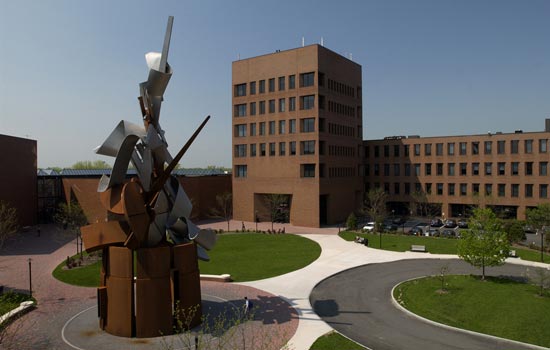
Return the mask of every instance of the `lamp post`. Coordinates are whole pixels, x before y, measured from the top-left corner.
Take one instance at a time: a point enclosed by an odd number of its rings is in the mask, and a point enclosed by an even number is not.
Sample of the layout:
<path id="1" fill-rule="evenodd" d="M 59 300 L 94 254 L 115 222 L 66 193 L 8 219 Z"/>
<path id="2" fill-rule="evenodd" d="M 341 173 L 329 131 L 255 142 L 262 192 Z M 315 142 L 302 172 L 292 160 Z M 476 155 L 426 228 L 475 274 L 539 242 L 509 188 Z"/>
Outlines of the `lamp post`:
<path id="1" fill-rule="evenodd" d="M 31 298 L 32 296 L 32 259 L 30 258 L 28 258 L 29 274 L 29 294 Z"/>

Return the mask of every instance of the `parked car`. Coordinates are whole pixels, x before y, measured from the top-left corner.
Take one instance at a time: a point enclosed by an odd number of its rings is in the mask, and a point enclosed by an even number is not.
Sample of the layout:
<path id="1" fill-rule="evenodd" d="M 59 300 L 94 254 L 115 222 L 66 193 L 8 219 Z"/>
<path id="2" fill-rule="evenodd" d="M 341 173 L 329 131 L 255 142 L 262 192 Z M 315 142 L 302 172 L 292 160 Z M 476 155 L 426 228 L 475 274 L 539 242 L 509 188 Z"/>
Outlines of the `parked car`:
<path id="1" fill-rule="evenodd" d="M 538 231 L 531 225 L 525 225 L 524 228 L 524 232 L 527 233 L 535 233 Z"/>
<path id="2" fill-rule="evenodd" d="M 395 217 L 392 219 L 392 223 L 396 225 L 402 225 L 407 221 L 404 218 L 400 217 Z"/>
<path id="3" fill-rule="evenodd" d="M 435 228 L 430 228 L 429 230 L 425 232 L 425 236 L 432 236 L 437 237 L 441 234 L 440 233 L 439 229 Z"/>
<path id="4" fill-rule="evenodd" d="M 456 220 L 452 219 L 449 219 L 445 221 L 444 226 L 446 228 L 453 228 L 457 227 L 457 223 Z"/>
<path id="5" fill-rule="evenodd" d="M 468 224 L 467 220 L 463 219 L 459 219 L 461 220 L 458 220 L 457 224 L 459 228 L 468 228 Z"/>
<path id="6" fill-rule="evenodd" d="M 391 223 L 389 224 L 384 225 L 384 231 L 397 231 L 398 227 L 396 224 Z"/>
<path id="7" fill-rule="evenodd" d="M 365 231 L 371 232 L 374 231 L 375 225 L 375 223 L 373 222 L 369 222 L 364 226 L 363 226 L 362 230 Z"/>
<path id="8" fill-rule="evenodd" d="M 419 236 L 423 235 L 424 231 L 421 227 L 417 226 L 413 227 L 408 231 L 408 234 L 413 235 Z"/>
<path id="9" fill-rule="evenodd" d="M 438 218 L 435 218 L 431 220 L 430 226 L 433 227 L 440 227 L 444 225 L 444 224 L 442 220 Z"/>

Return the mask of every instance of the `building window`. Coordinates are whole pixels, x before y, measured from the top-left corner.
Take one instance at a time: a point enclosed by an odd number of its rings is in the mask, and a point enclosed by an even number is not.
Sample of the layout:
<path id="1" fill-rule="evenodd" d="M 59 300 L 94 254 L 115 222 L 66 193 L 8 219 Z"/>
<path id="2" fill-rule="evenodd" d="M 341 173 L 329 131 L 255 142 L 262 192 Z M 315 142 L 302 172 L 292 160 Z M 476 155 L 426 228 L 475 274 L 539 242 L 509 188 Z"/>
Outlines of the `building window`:
<path id="1" fill-rule="evenodd" d="M 443 187 L 444 187 L 443 183 L 437 183 L 436 186 L 436 194 L 439 195 L 443 195 Z"/>
<path id="2" fill-rule="evenodd" d="M 239 84 L 235 85 L 234 90 L 234 96 L 237 97 L 242 96 L 246 96 L 246 83 L 242 83 L 244 84 Z"/>
<path id="3" fill-rule="evenodd" d="M 475 162 L 477 163 L 472 163 L 472 175 L 479 175 L 479 163 Z"/>
<path id="4" fill-rule="evenodd" d="M 529 139 L 530 140 L 525 140 L 524 146 L 525 148 L 525 153 L 529 154 L 533 152 L 533 140 Z"/>
<path id="5" fill-rule="evenodd" d="M 453 196 L 455 195 L 455 184 L 453 183 L 449 183 L 448 186 L 448 195 Z"/>
<path id="6" fill-rule="evenodd" d="M 418 164 L 414 164 L 414 168 L 415 176 L 420 176 L 420 166 L 422 165 Z"/>
<path id="7" fill-rule="evenodd" d="M 275 121 L 269 121 L 269 133 L 270 135 L 274 135 L 276 133 L 275 126 Z"/>
<path id="8" fill-rule="evenodd" d="M 466 155 L 467 153 L 467 143 L 465 142 L 460 142 L 459 145 L 459 154 L 462 155 Z"/>
<path id="9" fill-rule="evenodd" d="M 296 109 L 296 97 L 290 97 L 289 100 L 289 111 L 295 111 Z"/>
<path id="10" fill-rule="evenodd" d="M 400 176 L 400 165 L 399 163 L 395 163 L 393 167 L 393 175 L 396 176 Z"/>
<path id="11" fill-rule="evenodd" d="M 238 124 L 240 125 L 235 125 L 235 136 L 238 137 L 246 137 L 246 124 Z"/>
<path id="12" fill-rule="evenodd" d="M 311 155 L 315 154 L 315 141 L 301 141 L 300 144 L 301 150 L 301 154 L 304 155 Z"/>
<path id="13" fill-rule="evenodd" d="M 400 155 L 400 146 L 398 145 L 394 145 L 394 157 L 399 157 Z M 357 133 L 360 135 L 361 135 L 361 133 Z"/>
<path id="14" fill-rule="evenodd" d="M 533 197 L 533 184 L 526 184 L 525 187 L 525 197 L 529 198 Z"/>
<path id="15" fill-rule="evenodd" d="M 448 175 L 450 176 L 454 176 L 455 174 L 455 163 L 448 163 Z"/>
<path id="16" fill-rule="evenodd" d="M 512 175 L 519 175 L 519 162 L 512 162 L 511 165 L 511 171 Z"/>
<path id="17" fill-rule="evenodd" d="M 295 87 L 295 75 L 290 75 L 289 78 L 289 89 L 294 89 Z"/>
<path id="18" fill-rule="evenodd" d="M 539 142 L 539 153 L 546 153 L 548 149 L 548 140 L 546 139 L 540 139 Z"/>
<path id="19" fill-rule="evenodd" d="M 492 175 L 492 163 L 490 162 L 486 162 L 485 165 L 485 175 Z"/>
<path id="20" fill-rule="evenodd" d="M 438 176 L 442 176 L 443 174 L 443 163 L 437 163 L 436 166 L 436 175 Z"/>
<path id="21" fill-rule="evenodd" d="M 498 196 L 501 197 L 505 197 L 505 189 L 506 185 L 504 184 L 498 184 Z"/>
<path id="22" fill-rule="evenodd" d="M 269 92 L 274 92 L 275 90 L 275 78 L 271 78 L 268 80 L 269 88 Z"/>
<path id="23" fill-rule="evenodd" d="M 512 184 L 511 187 L 511 196 L 514 197 L 519 197 L 519 184 Z"/>
<path id="24" fill-rule="evenodd" d="M 279 112 L 285 112 L 285 100 L 286 99 L 283 98 L 279 99 Z"/>
<path id="25" fill-rule="evenodd" d="M 274 142 L 270 143 L 269 144 L 269 156 L 275 156 L 276 154 L 276 143 Z"/>
<path id="26" fill-rule="evenodd" d="M 539 175 L 542 176 L 547 176 L 548 174 L 548 162 L 539 162 Z"/>
<path id="27" fill-rule="evenodd" d="M 455 144 L 453 143 L 448 143 L 447 146 L 447 151 L 448 155 L 454 155 L 455 153 L 455 146 L 454 148 Z"/>
<path id="28" fill-rule="evenodd" d="M 479 153 L 479 142 L 472 142 L 472 154 L 474 155 L 478 155 Z"/>
<path id="29" fill-rule="evenodd" d="M 291 134 L 296 133 L 296 120 L 294 119 L 290 119 L 289 122 L 289 133 Z"/>
<path id="30" fill-rule="evenodd" d="M 279 84 L 278 89 L 280 91 L 284 91 L 285 89 L 285 77 L 283 76 L 278 78 L 278 86 Z"/>
<path id="31" fill-rule="evenodd" d="M 404 193 L 405 195 L 409 195 L 411 191 L 410 190 L 410 183 L 405 183 L 404 186 Z"/>
<path id="32" fill-rule="evenodd" d="M 384 176 L 390 176 L 390 164 L 384 164 Z"/>
<path id="33" fill-rule="evenodd" d="M 374 157 L 377 158 L 379 157 L 379 147 L 380 146 L 376 145 L 374 147 Z"/>
<path id="34" fill-rule="evenodd" d="M 256 123 L 250 123 L 250 136 L 256 136 Z"/>
<path id="35" fill-rule="evenodd" d="M 251 102 L 250 105 L 250 115 L 252 116 L 256 115 L 256 102 Z"/>
<path id="36" fill-rule="evenodd" d="M 460 163 L 460 175 L 462 176 L 466 176 L 467 174 L 467 163 Z"/>
<path id="37" fill-rule="evenodd" d="M 375 176 L 379 176 L 380 175 L 379 164 L 377 163 L 375 164 L 374 165 L 374 174 Z"/>
<path id="38" fill-rule="evenodd" d="M 467 184 L 463 183 L 461 183 L 460 186 L 460 195 L 462 196 L 466 196 L 467 194 Z"/>
<path id="39" fill-rule="evenodd" d="M 321 72 L 318 72 L 318 82 L 319 86 L 324 86 L 325 76 L 325 74 Z"/>
<path id="40" fill-rule="evenodd" d="M 389 157 L 389 145 L 384 145 L 383 149 L 384 151 L 384 156 L 385 158 Z"/>
<path id="41" fill-rule="evenodd" d="M 315 177 L 315 164 L 301 164 L 301 168 L 302 177 L 306 177 L 311 178 Z"/>
<path id="42" fill-rule="evenodd" d="M 266 134 L 265 129 L 265 122 L 260 122 L 259 125 L 259 135 L 262 136 Z"/>
<path id="43" fill-rule="evenodd" d="M 315 118 L 305 118 L 300 120 L 301 124 L 301 128 L 300 132 L 306 133 L 309 132 L 314 132 L 315 130 Z"/>
<path id="44" fill-rule="evenodd" d="M 279 123 L 279 134 L 285 134 L 285 130 L 286 122 L 285 120 L 280 120 Z"/>
<path id="45" fill-rule="evenodd" d="M 286 154 L 286 143 L 284 142 L 279 142 L 279 155 L 281 156 L 285 156 Z"/>
<path id="46" fill-rule="evenodd" d="M 430 163 L 426 163 L 425 166 L 425 175 L 427 176 L 431 176 L 432 172 L 432 164 Z"/>
<path id="47" fill-rule="evenodd" d="M 259 114 L 261 115 L 265 114 L 266 110 L 265 105 L 265 101 L 260 101 L 259 104 Z"/>
<path id="48" fill-rule="evenodd" d="M 540 184 L 539 187 L 539 197 L 542 198 L 547 198 L 548 196 L 548 185 L 546 184 Z"/>
<path id="49" fill-rule="evenodd" d="M 236 158 L 242 157 L 246 157 L 246 155 L 247 145 L 243 144 L 239 144 L 241 145 L 235 145 L 235 152 L 234 154 Z"/>
<path id="50" fill-rule="evenodd" d="M 400 192 L 400 184 L 398 183 L 394 183 L 394 194 L 398 195 Z"/>
<path id="51" fill-rule="evenodd" d="M 236 177 L 247 177 L 247 165 L 236 165 L 235 169 L 235 173 Z"/>
<path id="52" fill-rule="evenodd" d="M 314 78 L 315 74 L 314 72 L 310 72 L 308 73 L 304 73 L 300 74 L 300 87 L 306 87 L 313 86 L 314 84 Z"/>
<path id="53" fill-rule="evenodd" d="M 492 184 L 485 184 L 485 195 L 487 196 L 491 196 L 492 194 Z"/>
<path id="54" fill-rule="evenodd" d="M 512 140 L 511 143 L 511 153 L 513 154 L 517 154 L 519 151 L 519 140 Z"/>
<path id="55" fill-rule="evenodd" d="M 291 141 L 290 143 L 289 141 L 290 155 L 296 155 L 296 143 L 295 141 Z"/>
<path id="56" fill-rule="evenodd" d="M 264 143 L 260 143 L 260 156 L 266 156 L 266 144 Z"/>
<path id="57" fill-rule="evenodd" d="M 443 143 L 436 143 L 436 155 L 438 156 L 442 156 L 443 154 Z"/>
<path id="58" fill-rule="evenodd" d="M 499 162 L 498 165 L 498 175 L 503 175 L 501 176 L 505 175 L 505 162 Z"/>
<path id="59" fill-rule="evenodd" d="M 305 95 L 307 96 L 302 96 L 301 95 L 300 100 L 301 106 L 300 104 L 300 109 L 305 110 L 313 109 L 314 107 L 314 105 L 315 95 Z"/>
<path id="60" fill-rule="evenodd" d="M 404 165 L 405 171 L 404 169 L 405 173 L 405 176 L 411 176 L 411 164 L 409 163 L 405 163 Z"/>
<path id="61" fill-rule="evenodd" d="M 492 141 L 485 141 L 484 144 L 484 153 L 487 154 L 491 154 L 492 152 Z"/>
<path id="62" fill-rule="evenodd" d="M 475 194 L 479 194 L 480 184 L 475 183 L 473 184 L 472 185 L 472 193 Z"/>
<path id="63" fill-rule="evenodd" d="M 409 145 L 405 145 L 403 146 L 404 152 L 404 156 L 407 157 L 409 156 Z"/>
<path id="64" fill-rule="evenodd" d="M 425 191 L 427 194 L 431 194 L 432 192 L 432 183 L 426 183 L 425 186 Z"/>
<path id="65" fill-rule="evenodd" d="M 250 94 L 252 95 L 256 94 L 256 82 L 254 81 L 252 82 L 250 82 Z"/>
<path id="66" fill-rule="evenodd" d="M 265 93 L 265 80 L 260 80 L 259 83 L 259 92 L 260 94 Z"/>
<path id="67" fill-rule="evenodd" d="M 525 175 L 533 175 L 533 162 L 525 162 Z"/>
<path id="68" fill-rule="evenodd" d="M 237 104 L 239 105 L 235 105 L 234 113 L 235 117 L 242 117 L 246 116 L 246 104 Z"/>
<path id="69" fill-rule="evenodd" d="M 425 155 L 427 156 L 431 156 L 431 148 L 432 144 L 426 144 L 424 145 L 425 147 Z"/>
<path id="70" fill-rule="evenodd" d="M 500 154 L 505 154 L 505 141 L 503 140 L 499 141 L 497 141 L 497 153 Z"/>
<path id="71" fill-rule="evenodd" d="M 275 100 L 273 99 L 271 100 L 269 100 L 269 113 L 275 113 Z"/>
<path id="72" fill-rule="evenodd" d="M 416 156 L 420 156 L 420 152 L 421 146 L 420 144 L 414 144 L 414 155 Z"/>
<path id="73" fill-rule="evenodd" d="M 256 155 L 256 144 L 250 144 L 250 155 L 251 157 L 255 157 Z"/>

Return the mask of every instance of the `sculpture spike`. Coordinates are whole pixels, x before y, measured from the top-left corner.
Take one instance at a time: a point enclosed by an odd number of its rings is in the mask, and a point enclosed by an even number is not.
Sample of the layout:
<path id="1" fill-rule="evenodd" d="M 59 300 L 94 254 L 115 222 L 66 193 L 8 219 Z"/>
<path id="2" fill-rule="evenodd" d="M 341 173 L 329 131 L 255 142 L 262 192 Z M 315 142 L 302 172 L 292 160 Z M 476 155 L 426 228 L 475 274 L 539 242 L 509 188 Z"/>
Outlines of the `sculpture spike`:
<path id="1" fill-rule="evenodd" d="M 163 73 L 167 72 L 166 71 L 166 67 L 169 49 L 170 42 L 173 23 L 174 18 L 173 16 L 169 16 L 167 26 L 162 53 L 160 62 L 159 71 Z"/>

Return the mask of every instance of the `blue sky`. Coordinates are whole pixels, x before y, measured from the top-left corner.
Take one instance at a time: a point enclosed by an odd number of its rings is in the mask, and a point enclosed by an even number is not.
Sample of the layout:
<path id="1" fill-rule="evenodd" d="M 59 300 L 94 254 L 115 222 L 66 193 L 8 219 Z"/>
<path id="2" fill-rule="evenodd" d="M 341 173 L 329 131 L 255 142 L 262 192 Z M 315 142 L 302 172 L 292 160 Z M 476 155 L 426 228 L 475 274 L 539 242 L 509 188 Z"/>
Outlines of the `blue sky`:
<path id="1" fill-rule="evenodd" d="M 353 60 L 363 66 L 364 139 L 374 139 L 392 135 L 454 135 L 516 130 L 543 131 L 545 117 L 550 119 L 550 1 L 465 0 L 337 1 L 207 1 L 50 1 L 0 0 L 0 133 L 38 140 L 38 167 L 69 166 L 79 160 L 112 159 L 95 155 L 92 150 L 103 141 L 121 118 L 139 124 L 138 85 L 148 77 L 144 53 L 161 50 L 168 15 L 175 16 L 169 60 L 174 72 L 166 93 L 161 119 L 172 154 L 184 143 L 206 115 L 213 115 L 211 120 L 181 162 L 184 167 L 231 164 L 231 61 L 298 47 L 304 36 L 306 44 L 318 43 L 323 36 L 325 46 L 343 55 L 353 54 Z"/>

